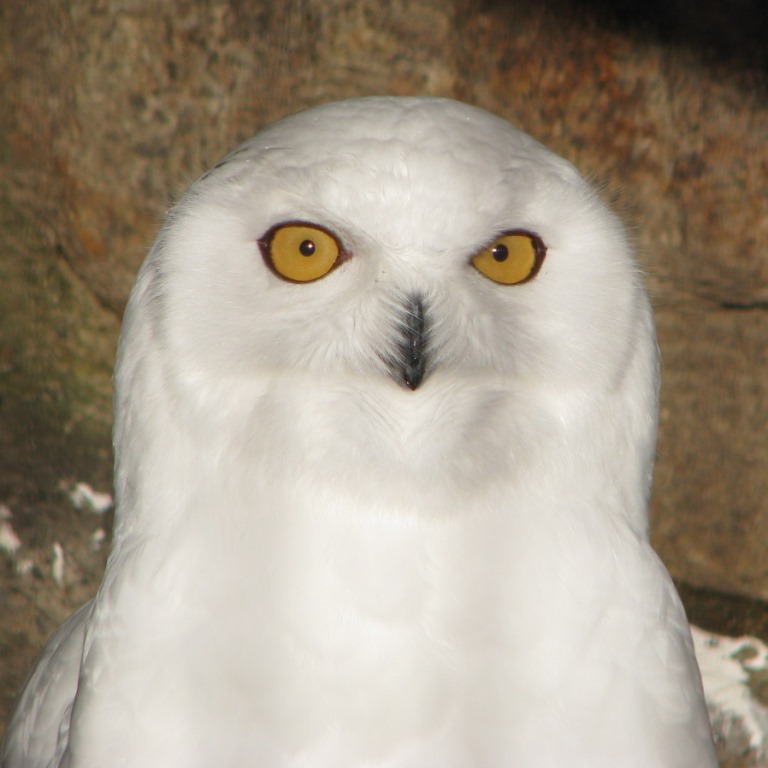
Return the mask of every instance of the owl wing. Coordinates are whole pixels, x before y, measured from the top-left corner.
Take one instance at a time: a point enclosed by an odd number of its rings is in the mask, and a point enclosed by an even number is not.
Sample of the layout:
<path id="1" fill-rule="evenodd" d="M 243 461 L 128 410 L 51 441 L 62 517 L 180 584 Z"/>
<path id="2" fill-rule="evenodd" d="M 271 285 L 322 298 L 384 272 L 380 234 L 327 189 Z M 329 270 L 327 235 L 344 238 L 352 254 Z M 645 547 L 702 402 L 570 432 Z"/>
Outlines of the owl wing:
<path id="1" fill-rule="evenodd" d="M 629 573 L 625 585 L 621 585 L 622 575 L 618 575 L 620 601 L 613 604 L 601 628 L 610 652 L 606 658 L 597 650 L 599 661 L 587 665 L 581 693 L 584 701 L 594 700 L 602 694 L 608 705 L 597 709 L 604 714 L 595 721 L 603 731 L 602 738 L 620 745 L 615 754 L 627 754 L 626 765 L 693 766 L 697 768 L 716 768 L 712 734 L 690 630 L 683 606 L 666 569 L 656 554 L 647 546 L 638 550 L 638 560 L 627 559 L 625 565 Z M 588 675 L 606 661 L 608 673 L 600 685 L 600 675 Z M 637 735 L 642 733 L 642 743 L 637 742 Z"/>
<path id="2" fill-rule="evenodd" d="M 85 629 L 92 605 L 90 601 L 72 615 L 58 628 L 37 660 L 18 700 L 6 730 L 0 753 L 0 765 L 4 768 L 56 768 L 67 746 L 71 711 L 77 687 L 83 649 Z"/>

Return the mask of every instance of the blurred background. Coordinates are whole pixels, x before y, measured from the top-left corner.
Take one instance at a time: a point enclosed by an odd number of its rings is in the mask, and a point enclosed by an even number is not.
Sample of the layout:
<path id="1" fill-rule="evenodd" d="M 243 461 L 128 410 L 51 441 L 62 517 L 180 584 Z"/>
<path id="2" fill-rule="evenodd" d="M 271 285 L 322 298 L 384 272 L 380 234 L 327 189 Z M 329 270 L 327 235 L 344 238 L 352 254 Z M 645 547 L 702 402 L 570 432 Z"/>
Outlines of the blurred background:
<path id="1" fill-rule="evenodd" d="M 111 375 L 121 316 L 132 281 L 165 213 L 192 180 L 267 122 L 315 104 L 350 96 L 432 94 L 464 100 L 502 115 L 573 162 L 596 183 L 630 228 L 655 306 L 663 364 L 661 422 L 652 516 L 654 544 L 679 585 L 691 621 L 716 632 L 768 636 L 768 6 L 757 0 L 686 2 L 682 0 L 554 0 L 547 2 L 488 0 L 177 0 L 35 0 L 4 0 L 0 9 L 0 732 L 26 671 L 53 628 L 97 589 L 108 547 L 112 514 L 73 502 L 70 493 L 79 481 L 111 493 Z M 743 745 L 720 751 L 728 765 L 768 765 L 755 749 Z M 754 676 L 752 693 L 768 705 L 768 676 Z"/>

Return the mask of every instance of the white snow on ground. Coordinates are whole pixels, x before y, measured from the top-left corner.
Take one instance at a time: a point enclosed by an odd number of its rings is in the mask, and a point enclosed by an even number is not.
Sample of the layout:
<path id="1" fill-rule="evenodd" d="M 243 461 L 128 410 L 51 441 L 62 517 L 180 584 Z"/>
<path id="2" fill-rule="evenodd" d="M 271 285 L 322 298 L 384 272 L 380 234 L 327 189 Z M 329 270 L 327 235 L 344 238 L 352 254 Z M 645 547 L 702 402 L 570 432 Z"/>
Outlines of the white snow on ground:
<path id="1" fill-rule="evenodd" d="M 58 541 L 53 544 L 53 558 L 51 570 L 52 576 L 54 580 L 59 587 L 63 586 L 65 565 L 64 558 L 64 552 L 62 547 Z"/>
<path id="2" fill-rule="evenodd" d="M 78 482 L 70 493 L 70 499 L 76 509 L 84 509 L 98 514 L 102 514 L 109 510 L 113 504 L 113 500 L 111 494 L 96 492 L 89 484 L 82 482 Z"/>
<path id="3" fill-rule="evenodd" d="M 22 546 L 22 542 L 14 530 L 11 521 L 13 515 L 8 505 L 0 503 L 0 552 L 6 552 L 15 564 L 17 573 L 24 576 L 33 573 L 36 566 L 32 559 L 18 556 Z M 112 507 L 113 501 L 111 494 L 96 492 L 90 485 L 79 481 L 69 493 L 69 497 L 75 508 L 102 515 Z M 63 586 L 64 572 L 64 550 L 57 541 L 53 546 L 53 556 L 51 568 L 51 574 L 54 580 L 59 586 Z M 91 547 L 97 552 L 107 537 L 105 530 L 98 527 L 91 536 Z"/>
<path id="4" fill-rule="evenodd" d="M 10 521 L 3 518 L 0 522 L 0 550 L 4 551 L 10 554 L 14 554 L 21 548 L 21 541 L 13 529 Z"/>
<path id="5" fill-rule="evenodd" d="M 768 756 L 768 708 L 754 698 L 748 686 L 751 673 L 768 669 L 768 646 L 758 638 L 747 636 L 734 638 L 713 634 L 692 626 L 693 637 L 711 718 L 715 732 L 727 740 L 734 726 L 738 725 L 745 730 L 749 740 L 750 749 L 759 760 Z"/>
<path id="6" fill-rule="evenodd" d="M 12 517 L 12 513 L 9 507 L 0 503 L 0 550 L 13 555 L 21 548 L 21 542 L 18 536 L 15 532 L 10 521 Z"/>

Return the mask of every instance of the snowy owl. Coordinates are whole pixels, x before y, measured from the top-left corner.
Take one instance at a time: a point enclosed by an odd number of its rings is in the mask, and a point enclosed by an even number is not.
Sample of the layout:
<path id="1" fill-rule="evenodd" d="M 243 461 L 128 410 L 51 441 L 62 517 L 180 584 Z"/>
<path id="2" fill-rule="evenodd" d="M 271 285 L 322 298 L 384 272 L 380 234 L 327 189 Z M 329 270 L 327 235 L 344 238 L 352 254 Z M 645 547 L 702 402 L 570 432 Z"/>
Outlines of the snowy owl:
<path id="1" fill-rule="evenodd" d="M 647 515 L 656 429 L 658 366 L 651 309 L 622 226 L 572 166 L 500 118 L 465 104 L 434 98 L 369 98 L 316 107 L 268 127 L 200 178 L 172 211 L 138 276 L 125 317 L 116 370 L 116 521 L 112 548 L 99 594 L 56 631 L 17 704 L 2 751 L 5 768 L 212 768 L 707 768 L 717 765 L 688 623 L 669 576 L 649 544 Z"/>

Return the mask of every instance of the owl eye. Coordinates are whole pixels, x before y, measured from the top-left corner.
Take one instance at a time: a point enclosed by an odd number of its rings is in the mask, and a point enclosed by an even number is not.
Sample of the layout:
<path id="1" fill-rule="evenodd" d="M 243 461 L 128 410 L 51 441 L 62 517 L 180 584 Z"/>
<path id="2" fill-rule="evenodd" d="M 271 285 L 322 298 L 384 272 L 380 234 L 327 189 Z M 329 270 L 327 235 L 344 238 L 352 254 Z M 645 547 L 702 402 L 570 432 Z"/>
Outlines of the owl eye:
<path id="1" fill-rule="evenodd" d="M 474 267 L 482 274 L 495 282 L 506 285 L 510 285 L 523 283 L 535 277 L 539 270 L 546 254 L 546 247 L 540 237 L 532 233 L 521 230 L 513 230 L 499 236 L 492 243 L 477 254 L 471 260 Z"/>
<path id="2" fill-rule="evenodd" d="M 339 261 L 343 252 L 336 237 L 326 230 L 313 224 L 299 222 L 283 224 L 273 228 L 258 242 L 265 259 L 278 275 L 290 281 L 303 283 L 314 281 L 328 274 Z"/>

